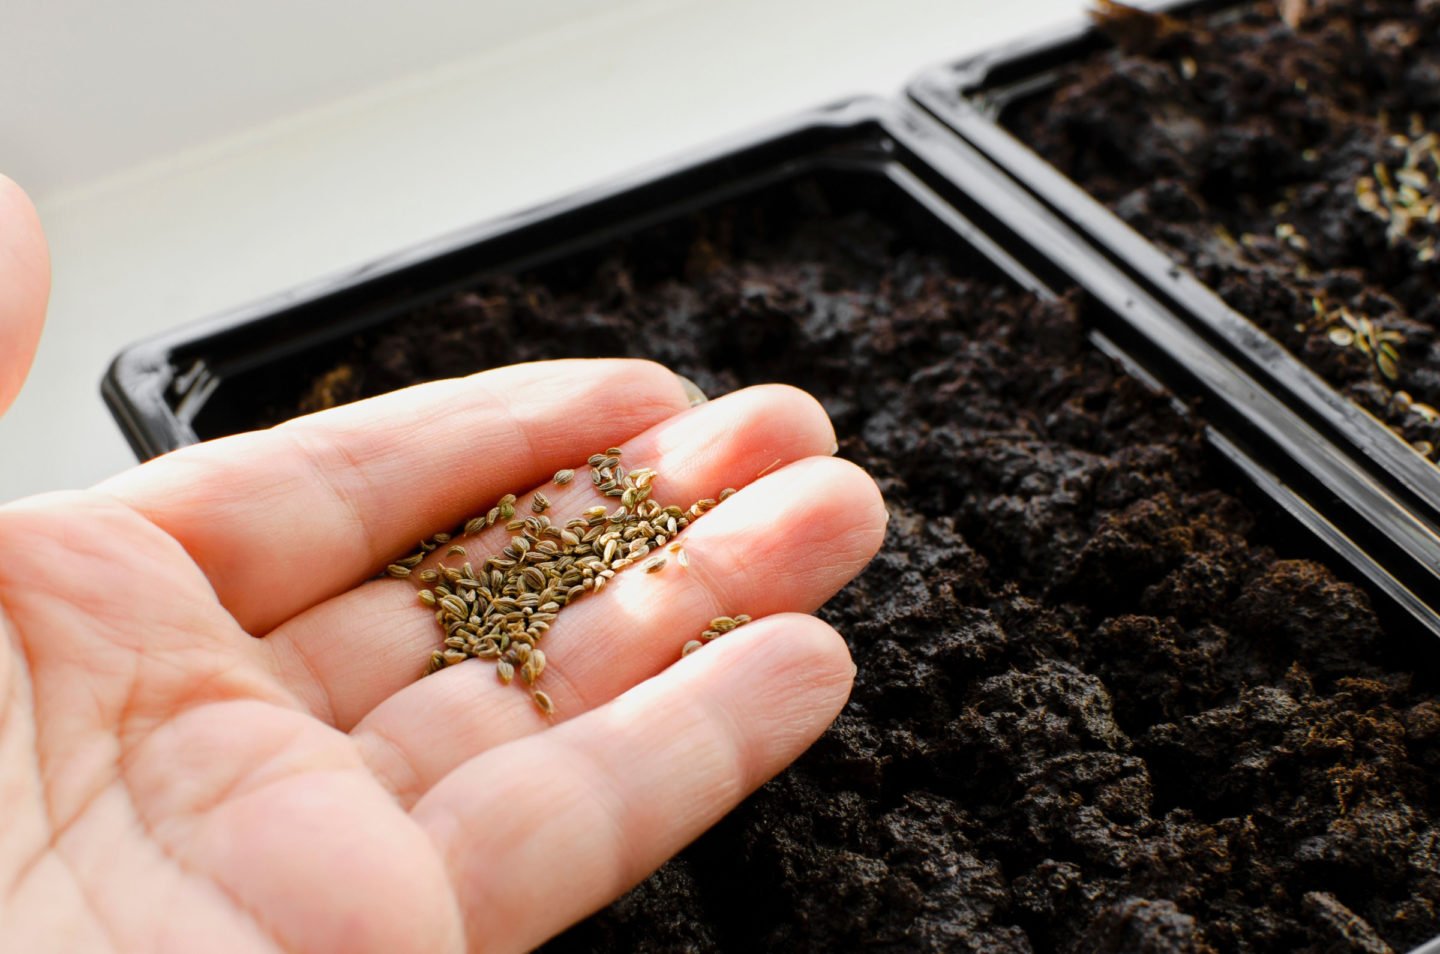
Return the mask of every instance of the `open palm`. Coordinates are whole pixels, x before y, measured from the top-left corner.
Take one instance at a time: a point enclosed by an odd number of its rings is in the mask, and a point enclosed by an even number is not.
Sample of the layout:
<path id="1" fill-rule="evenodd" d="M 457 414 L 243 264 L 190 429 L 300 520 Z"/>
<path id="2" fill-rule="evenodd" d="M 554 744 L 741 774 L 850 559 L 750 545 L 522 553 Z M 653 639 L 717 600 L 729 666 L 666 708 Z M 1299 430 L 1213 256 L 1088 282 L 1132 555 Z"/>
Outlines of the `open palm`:
<path id="1" fill-rule="evenodd" d="M 789 387 L 756 387 L 691 409 L 673 374 L 645 361 L 592 361 L 521 366 L 424 386 L 166 456 L 86 491 L 42 496 L 0 507 L 0 927 L 4 950 L 348 951 L 517 950 L 532 946 L 626 890 L 812 742 L 843 705 L 854 671 L 842 640 L 808 613 L 857 573 L 881 543 L 885 512 L 871 480 L 830 456 L 835 438 L 819 404 Z M 632 568 L 564 611 L 544 639 L 555 717 L 542 716 L 524 691 L 498 683 L 492 665 L 472 660 L 417 681 L 440 635 L 409 579 L 374 579 L 375 572 L 418 541 L 617 443 L 628 466 L 657 469 L 656 499 L 685 504 L 731 485 L 740 491 L 681 534 L 689 565 L 647 574 Z M 0 178 L 0 356 L 29 348 L 38 332 L 47 281 L 42 240 L 22 195 Z M 677 662 L 680 647 L 718 614 L 749 613 L 755 621 Z M 560 520 L 596 502 L 585 479 L 544 488 Z M 476 564 L 507 542 L 500 527 L 462 542 Z M 25 359 L 0 364 L 0 410 L 14 394 Z"/>

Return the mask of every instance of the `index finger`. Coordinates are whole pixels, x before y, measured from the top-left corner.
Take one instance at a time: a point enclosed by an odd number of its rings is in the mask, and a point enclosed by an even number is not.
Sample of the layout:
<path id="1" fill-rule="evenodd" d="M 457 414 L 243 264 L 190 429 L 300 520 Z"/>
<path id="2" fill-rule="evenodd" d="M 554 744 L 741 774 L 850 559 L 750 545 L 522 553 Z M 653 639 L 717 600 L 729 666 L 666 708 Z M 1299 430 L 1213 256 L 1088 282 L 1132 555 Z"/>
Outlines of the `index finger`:
<path id="1" fill-rule="evenodd" d="M 681 381 L 664 367 L 646 360 L 608 359 L 546 362 L 502 368 L 461 379 L 425 384 L 288 422 L 270 430 L 226 438 L 173 452 L 103 483 L 98 488 L 120 498 L 177 539 L 206 574 L 221 601 L 246 630 L 259 635 L 304 609 L 358 584 L 423 538 L 489 509 L 500 495 L 533 485 L 596 450 L 621 442 L 689 406 Z"/>

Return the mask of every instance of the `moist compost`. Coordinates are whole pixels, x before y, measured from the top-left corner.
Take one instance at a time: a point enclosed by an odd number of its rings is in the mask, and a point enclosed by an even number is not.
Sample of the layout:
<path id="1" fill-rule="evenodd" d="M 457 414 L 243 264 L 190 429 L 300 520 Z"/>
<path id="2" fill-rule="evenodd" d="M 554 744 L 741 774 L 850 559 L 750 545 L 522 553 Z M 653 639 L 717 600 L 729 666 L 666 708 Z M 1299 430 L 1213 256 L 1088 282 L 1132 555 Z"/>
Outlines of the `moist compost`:
<path id="1" fill-rule="evenodd" d="M 1099 18 L 1120 46 L 1061 68 L 1049 92 L 1015 104 L 1003 120 L 1020 138 L 1162 248 L 1341 391 L 1380 418 L 1433 461 L 1440 455 L 1440 250 L 1440 171 L 1435 148 L 1440 130 L 1440 4 L 1432 0 L 1291 0 L 1290 26 L 1269 1 L 1185 22 L 1118 12 Z"/>
<path id="2" fill-rule="evenodd" d="M 1440 932 L 1440 832 L 1435 825 L 1440 757 L 1440 695 L 1380 625 L 1365 593 L 1298 551 L 1265 546 L 1267 513 L 1237 498 L 1238 481 L 1208 450 L 1198 426 L 1121 371 L 1087 342 L 1080 300 L 1041 301 L 970 264 L 909 248 L 896 229 L 865 213 L 837 214 L 803 187 L 768 207 L 711 213 L 594 261 L 486 283 L 355 342 L 350 355 L 314 382 L 306 409 L 510 361 L 579 354 L 655 357 L 717 395 L 755 382 L 788 381 L 816 394 L 835 420 L 841 452 L 879 480 L 893 518 L 875 563 L 819 613 L 845 635 L 859 668 L 853 697 L 835 724 L 806 755 L 631 893 L 550 943 L 551 951 L 1269 951 L 1377 951 L 1410 946 Z"/>

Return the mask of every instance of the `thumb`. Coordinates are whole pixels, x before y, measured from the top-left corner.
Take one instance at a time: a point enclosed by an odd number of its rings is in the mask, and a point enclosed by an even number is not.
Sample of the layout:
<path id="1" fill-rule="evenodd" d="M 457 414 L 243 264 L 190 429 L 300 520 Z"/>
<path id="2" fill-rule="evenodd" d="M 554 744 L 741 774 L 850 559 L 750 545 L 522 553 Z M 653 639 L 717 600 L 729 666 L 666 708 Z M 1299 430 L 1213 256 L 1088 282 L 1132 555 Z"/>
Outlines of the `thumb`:
<path id="1" fill-rule="evenodd" d="M 50 264 L 46 244 L 36 211 L 26 195 L 12 180 L 0 174 L 0 414 L 8 408 L 19 391 L 33 359 L 43 323 L 50 285 Z"/>

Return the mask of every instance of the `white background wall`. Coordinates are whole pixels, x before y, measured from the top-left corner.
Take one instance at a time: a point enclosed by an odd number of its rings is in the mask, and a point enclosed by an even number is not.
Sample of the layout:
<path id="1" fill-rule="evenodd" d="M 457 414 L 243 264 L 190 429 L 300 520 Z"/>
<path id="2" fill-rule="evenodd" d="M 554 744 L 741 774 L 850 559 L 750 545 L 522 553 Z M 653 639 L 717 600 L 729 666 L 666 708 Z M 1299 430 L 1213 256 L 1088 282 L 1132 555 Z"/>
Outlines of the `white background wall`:
<path id="1" fill-rule="evenodd" d="M 899 0 L 862 4 L 838 0 L 550 0 L 542 5 L 473 0 L 311 0 L 129 0 L 123 3 L 6 0 L 0 7 L 0 167 L 32 191 L 49 232 L 56 276 L 50 316 L 30 381 L 0 427 L 0 502 L 34 492 L 87 485 L 134 462 L 98 395 L 98 383 L 112 355 L 136 339 L 475 222 L 543 200 L 802 108 L 862 92 L 895 93 L 919 69 L 1078 15 L 1081 0 Z"/>

